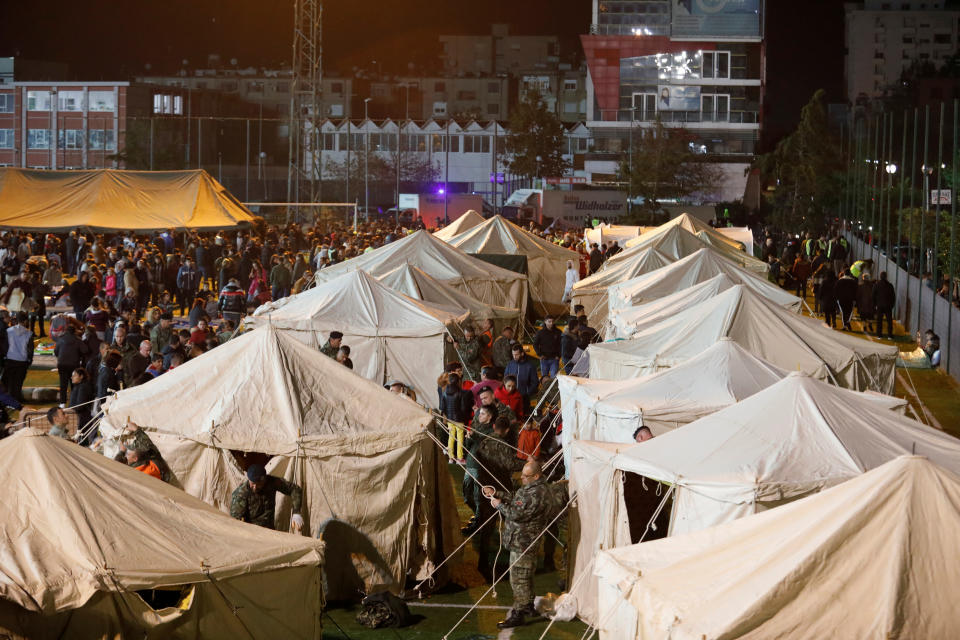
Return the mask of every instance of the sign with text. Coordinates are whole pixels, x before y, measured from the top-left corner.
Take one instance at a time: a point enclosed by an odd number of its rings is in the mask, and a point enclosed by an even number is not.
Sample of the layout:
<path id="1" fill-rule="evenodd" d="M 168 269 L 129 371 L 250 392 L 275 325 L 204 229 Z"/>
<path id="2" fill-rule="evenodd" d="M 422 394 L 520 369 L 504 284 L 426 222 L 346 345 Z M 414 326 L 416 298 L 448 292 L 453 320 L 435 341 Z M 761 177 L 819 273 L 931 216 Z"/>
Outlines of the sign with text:
<path id="1" fill-rule="evenodd" d="M 572 176 L 570 177 L 546 177 L 545 182 L 549 185 L 562 185 L 585 184 L 587 183 L 586 177 L 578 176 Z"/>
<path id="2" fill-rule="evenodd" d="M 941 205 L 952 205 L 952 191 L 948 189 L 949 190 L 931 190 L 930 199 L 930 206 Z"/>

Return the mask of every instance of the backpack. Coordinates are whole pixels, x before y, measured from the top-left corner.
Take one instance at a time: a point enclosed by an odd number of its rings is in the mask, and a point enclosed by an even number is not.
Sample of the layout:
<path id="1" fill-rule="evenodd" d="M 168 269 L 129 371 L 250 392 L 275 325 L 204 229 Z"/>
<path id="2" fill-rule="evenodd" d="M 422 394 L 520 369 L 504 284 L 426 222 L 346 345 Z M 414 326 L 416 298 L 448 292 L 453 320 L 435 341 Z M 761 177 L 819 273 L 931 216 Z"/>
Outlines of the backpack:
<path id="1" fill-rule="evenodd" d="M 356 615 L 357 622 L 365 627 L 373 629 L 385 627 L 401 627 L 409 625 L 413 620 L 406 603 L 402 599 L 387 591 L 382 591 L 365 597 L 361 602 L 362 610 Z"/>

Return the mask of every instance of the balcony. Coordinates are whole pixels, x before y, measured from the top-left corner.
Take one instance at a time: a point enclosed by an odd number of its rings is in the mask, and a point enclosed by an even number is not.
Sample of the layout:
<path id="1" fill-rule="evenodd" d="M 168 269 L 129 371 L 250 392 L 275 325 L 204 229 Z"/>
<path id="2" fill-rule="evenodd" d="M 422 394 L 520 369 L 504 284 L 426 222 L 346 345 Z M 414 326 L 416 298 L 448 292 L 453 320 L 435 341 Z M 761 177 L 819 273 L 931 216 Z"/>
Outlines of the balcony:
<path id="1" fill-rule="evenodd" d="M 729 124 L 738 125 L 754 125 L 759 124 L 759 111 L 733 110 L 723 113 L 691 111 L 659 111 L 660 120 L 666 124 L 698 124 L 713 125 L 718 124 L 725 125 Z M 654 122 L 658 115 L 656 111 L 637 109 L 620 109 L 616 110 L 601 110 L 599 120 L 607 122 L 633 122 L 637 123 Z"/>

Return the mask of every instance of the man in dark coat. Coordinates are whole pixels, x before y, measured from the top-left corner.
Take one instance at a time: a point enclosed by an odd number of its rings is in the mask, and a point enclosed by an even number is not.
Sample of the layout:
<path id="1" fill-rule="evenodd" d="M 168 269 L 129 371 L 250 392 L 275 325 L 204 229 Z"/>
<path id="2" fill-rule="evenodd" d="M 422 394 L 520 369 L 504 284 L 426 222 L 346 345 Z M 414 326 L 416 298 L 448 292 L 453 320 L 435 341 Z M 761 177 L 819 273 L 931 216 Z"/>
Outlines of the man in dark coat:
<path id="1" fill-rule="evenodd" d="M 888 337 L 892 339 L 894 335 L 893 328 L 892 313 L 896 300 L 896 293 L 893 285 L 888 281 L 886 272 L 880 272 L 879 279 L 874 285 L 873 292 L 873 302 L 877 325 L 877 336 L 882 336 L 882 327 L 884 319 L 886 319 Z"/>

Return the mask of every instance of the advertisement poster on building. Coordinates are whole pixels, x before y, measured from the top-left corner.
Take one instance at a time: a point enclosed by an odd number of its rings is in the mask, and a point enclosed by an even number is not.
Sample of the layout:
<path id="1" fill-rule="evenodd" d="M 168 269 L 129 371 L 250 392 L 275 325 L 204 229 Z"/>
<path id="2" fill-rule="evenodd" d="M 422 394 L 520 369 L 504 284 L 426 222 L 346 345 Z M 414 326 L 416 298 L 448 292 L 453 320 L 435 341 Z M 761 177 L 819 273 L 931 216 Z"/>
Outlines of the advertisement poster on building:
<path id="1" fill-rule="evenodd" d="M 671 0 L 672 10 L 671 31 L 673 37 L 736 36 L 760 36 L 759 0 Z"/>
<path id="2" fill-rule="evenodd" d="M 700 111 L 701 88 L 698 86 L 659 85 L 658 92 L 657 107 L 658 111 Z"/>

